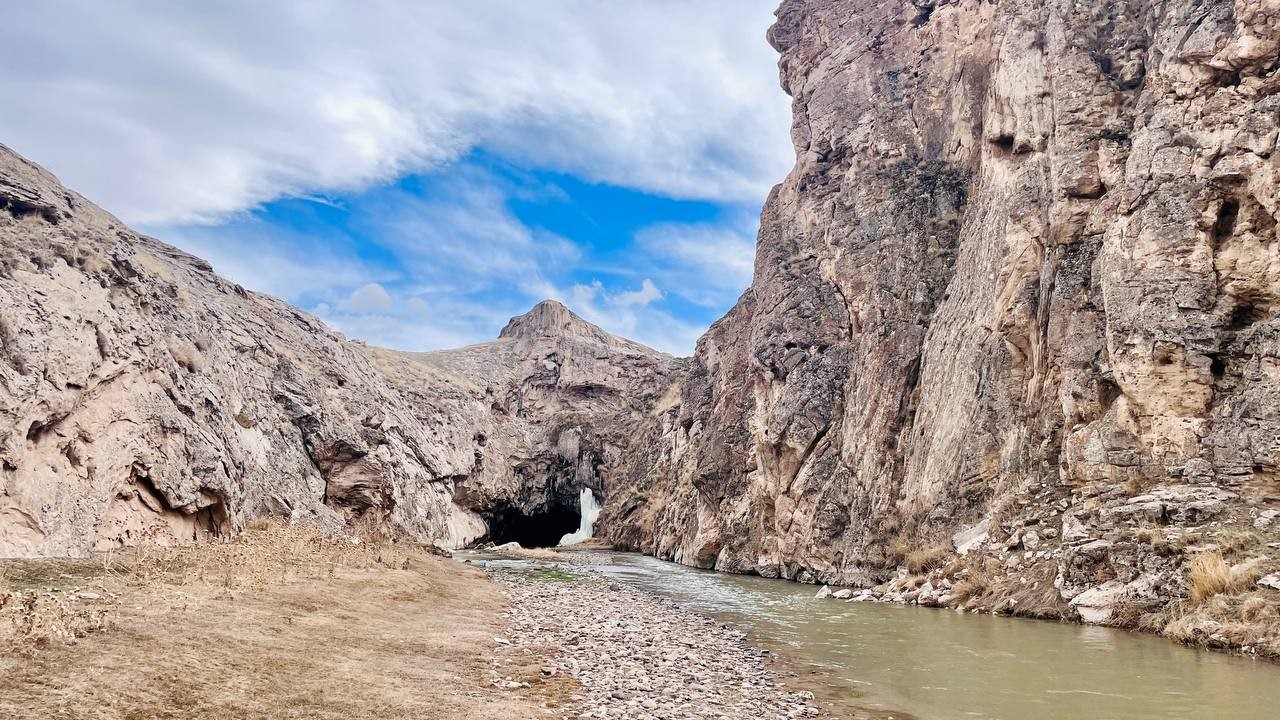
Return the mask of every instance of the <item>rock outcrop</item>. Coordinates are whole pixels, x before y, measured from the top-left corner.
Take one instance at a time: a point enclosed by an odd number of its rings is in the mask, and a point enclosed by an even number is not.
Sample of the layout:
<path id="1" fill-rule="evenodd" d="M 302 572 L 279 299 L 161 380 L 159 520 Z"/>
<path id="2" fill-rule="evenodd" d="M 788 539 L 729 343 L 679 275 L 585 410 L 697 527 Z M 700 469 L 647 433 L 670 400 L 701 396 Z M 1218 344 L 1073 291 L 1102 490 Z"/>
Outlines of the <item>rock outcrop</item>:
<path id="1" fill-rule="evenodd" d="M 348 342 L 305 314 L 217 278 L 205 263 L 135 233 L 5 150 L 0 157 L 0 554 L 68 554 L 144 538 L 230 531 L 261 513 L 337 521 L 369 512 L 393 528 L 456 546 L 502 527 L 533 526 L 569 509 L 583 486 L 603 491 L 607 503 L 597 526 L 618 544 L 700 567 L 868 588 L 851 599 L 882 598 L 1161 628 L 1206 644 L 1249 645 L 1246 625 L 1278 605 L 1271 584 L 1259 584 L 1250 606 L 1215 601 L 1171 624 L 1168 608 L 1192 595 L 1192 558 L 1219 563 L 1223 587 L 1248 588 L 1280 571 L 1280 272 L 1277 138 L 1280 122 L 1280 1 L 1134 0 L 1101 4 L 1057 0 L 786 0 L 768 37 L 781 54 L 781 84 L 793 98 L 796 165 L 764 206 L 753 285 L 682 361 L 611 336 L 550 302 L 511 322 L 497 341 L 443 353 L 404 354 Z"/>
<path id="2" fill-rule="evenodd" d="M 456 546 L 486 534 L 503 511 L 533 514 L 576 503 L 580 486 L 601 487 L 637 414 L 665 389 L 670 357 L 606 334 L 555 303 L 544 303 L 510 324 L 498 341 L 450 352 L 406 355 L 349 342 L 304 312 L 221 279 L 202 261 L 132 231 L 39 169 L 0 146 L 0 544 L 0 556 L 75 554 L 153 539 L 166 542 L 231 532 L 256 516 L 271 515 L 310 519 L 330 528 L 367 512 L 393 530 Z"/>
<path id="3" fill-rule="evenodd" d="M 796 165 L 764 207 L 753 282 L 736 307 L 701 339 L 677 404 L 652 423 L 626 487 L 613 487 L 601 523 L 618 543 L 682 562 L 729 571 L 865 586 L 892 580 L 912 551 L 937 545 L 998 558 L 999 569 L 964 568 L 1046 590 L 1036 613 L 1071 615 L 1065 603 L 1079 597 L 1146 612 L 1183 595 L 1184 545 L 1200 551 L 1280 500 L 1280 274 L 1276 142 L 1280 110 L 1280 4 L 1272 0 L 1081 3 L 1069 1 L 786 0 L 768 37 L 781 54 L 781 84 L 793 98 Z M 1270 535 L 1248 540 L 1249 551 L 1274 556 Z"/>

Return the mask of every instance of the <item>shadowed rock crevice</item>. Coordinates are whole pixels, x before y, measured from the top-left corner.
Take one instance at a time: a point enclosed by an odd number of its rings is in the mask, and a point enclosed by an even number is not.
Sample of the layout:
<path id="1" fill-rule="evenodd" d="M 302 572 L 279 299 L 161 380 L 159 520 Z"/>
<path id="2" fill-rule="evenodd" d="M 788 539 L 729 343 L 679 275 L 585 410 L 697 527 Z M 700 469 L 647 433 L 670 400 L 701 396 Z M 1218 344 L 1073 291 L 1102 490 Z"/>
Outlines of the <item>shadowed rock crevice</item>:
<path id="1" fill-rule="evenodd" d="M 542 510 L 527 513 L 518 507 L 506 505 L 481 513 L 488 525 L 489 530 L 487 536 L 477 540 L 492 542 L 499 545 L 514 541 L 527 548 L 556 546 L 563 536 L 578 529 L 581 516 L 576 504 L 572 505 L 557 503 Z"/>

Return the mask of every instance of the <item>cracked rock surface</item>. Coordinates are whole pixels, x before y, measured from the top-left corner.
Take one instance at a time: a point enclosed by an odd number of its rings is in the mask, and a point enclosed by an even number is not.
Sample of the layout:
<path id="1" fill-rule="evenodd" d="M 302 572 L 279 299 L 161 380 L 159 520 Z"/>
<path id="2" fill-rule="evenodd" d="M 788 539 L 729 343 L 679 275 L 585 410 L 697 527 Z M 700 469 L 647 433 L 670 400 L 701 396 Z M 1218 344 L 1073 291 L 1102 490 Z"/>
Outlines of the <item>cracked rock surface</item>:
<path id="1" fill-rule="evenodd" d="M 269 515 L 306 519 L 331 528 L 367 513 L 392 530 L 455 547 L 489 532 L 489 521 L 501 513 L 533 513 L 576 502 L 580 487 L 603 488 L 636 419 L 665 390 L 673 359 L 604 332 L 549 300 L 511 322 L 498 340 L 450 352 L 401 353 L 350 342 L 307 313 L 217 277 L 207 263 L 130 229 L 61 184 L 50 174 L 0 145 L 0 556 L 77 555 L 153 539 L 163 543 L 234 532 L 254 517 Z"/>
<path id="2" fill-rule="evenodd" d="M 1044 594 L 1022 611 L 1073 617 L 1066 603 L 1089 591 L 1090 618 L 1154 611 L 1185 596 L 1186 558 L 1232 544 L 1223 539 L 1280 503 L 1280 281 L 1277 133 L 1280 122 L 1280 6 L 1275 0 L 1075 2 L 1071 0 L 785 0 L 768 37 L 780 53 L 781 86 L 792 96 L 796 165 L 764 205 L 753 283 L 733 309 L 700 340 L 677 400 L 646 427 L 626 485 L 612 488 L 600 524 L 618 544 L 699 567 L 867 587 L 897 579 L 916 550 L 965 550 L 968 564 L 1009 563 Z M 961 567 L 951 574 L 982 573 L 997 587 L 1011 571 Z M 1275 560 L 1268 534 L 1246 551 Z"/>

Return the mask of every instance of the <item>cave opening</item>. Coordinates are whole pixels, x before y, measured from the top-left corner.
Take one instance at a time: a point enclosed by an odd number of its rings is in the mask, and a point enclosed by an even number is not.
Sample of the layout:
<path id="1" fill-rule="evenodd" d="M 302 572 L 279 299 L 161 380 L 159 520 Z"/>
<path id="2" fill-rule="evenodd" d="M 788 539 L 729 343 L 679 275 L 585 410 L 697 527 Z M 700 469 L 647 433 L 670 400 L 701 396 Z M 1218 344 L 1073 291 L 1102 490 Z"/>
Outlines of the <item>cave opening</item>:
<path id="1" fill-rule="evenodd" d="M 528 514 L 517 507 L 506 506 L 497 508 L 487 515 L 489 530 L 488 540 L 499 545 L 514 541 L 526 548 L 555 547 L 562 537 L 578 529 L 580 522 L 580 511 L 576 505 L 554 504 Z"/>

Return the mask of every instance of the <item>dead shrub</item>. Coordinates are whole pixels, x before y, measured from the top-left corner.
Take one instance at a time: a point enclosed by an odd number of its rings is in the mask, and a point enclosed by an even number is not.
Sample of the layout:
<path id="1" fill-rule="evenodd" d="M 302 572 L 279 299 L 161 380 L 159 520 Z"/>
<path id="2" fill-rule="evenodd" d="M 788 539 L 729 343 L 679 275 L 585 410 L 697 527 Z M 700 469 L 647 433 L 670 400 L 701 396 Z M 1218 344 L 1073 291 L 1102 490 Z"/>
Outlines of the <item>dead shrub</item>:
<path id="1" fill-rule="evenodd" d="M 211 538 L 208 542 L 179 546 L 163 546 L 153 542 L 142 543 L 130 550 L 126 576 L 134 585 L 149 585 L 159 580 L 175 584 L 193 580 L 210 583 L 229 589 L 263 587 L 273 583 L 288 583 L 331 577 L 339 567 L 407 569 L 410 555 L 418 548 L 396 544 L 372 522 L 357 522 L 348 534 L 327 536 L 314 525 L 306 523 L 291 524 L 277 519 L 259 518 L 250 522 L 242 534 L 232 539 Z"/>
<path id="2" fill-rule="evenodd" d="M 1262 618 L 1264 614 L 1268 609 L 1268 604 L 1265 599 L 1256 596 L 1248 598 L 1241 604 L 1240 611 L 1240 616 L 1242 620 L 1249 622 L 1253 622 Z"/>
<path id="3" fill-rule="evenodd" d="M 1106 624 L 1113 627 L 1122 628 L 1129 628 L 1138 626 L 1143 616 L 1141 609 L 1132 603 L 1126 601 L 1122 601 L 1113 606 L 1110 616 L 1107 620 Z"/>
<path id="4" fill-rule="evenodd" d="M 1263 573 L 1259 563 L 1244 563 L 1234 568 L 1225 561 L 1220 551 L 1213 550 L 1201 553 L 1191 560 L 1188 573 L 1188 586 L 1192 603 L 1199 605 L 1218 595 L 1236 593 L 1249 589 Z"/>
<path id="5" fill-rule="evenodd" d="M 1215 541 L 1224 557 L 1239 554 L 1254 548 L 1261 544 L 1262 538 L 1257 532 L 1245 530 L 1232 530 L 1219 533 L 1215 539 Z"/>
<path id="6" fill-rule="evenodd" d="M 939 546 L 932 546 L 913 550 L 905 555 L 904 562 L 909 572 L 913 574 L 922 574 L 941 566 L 950 558 L 951 552 L 946 548 Z"/>
<path id="7" fill-rule="evenodd" d="M 951 593 L 953 600 L 958 604 L 962 604 L 970 600 L 984 597 L 991 589 L 990 579 L 982 576 L 972 575 L 956 583 L 953 587 Z"/>
<path id="8" fill-rule="evenodd" d="M 201 352 L 187 339 L 174 336 L 167 339 L 167 347 L 172 357 L 179 366 L 192 373 L 198 373 L 205 367 L 205 359 Z"/>
<path id="9" fill-rule="evenodd" d="M 1198 555 L 1191 561 L 1188 572 L 1188 586 L 1192 603 L 1199 605 L 1219 594 L 1226 592 L 1231 587 L 1231 569 L 1218 551 L 1208 551 Z"/>
<path id="10" fill-rule="evenodd" d="M 92 633 L 101 631 L 107 627 L 107 609 L 78 602 L 62 594 L 32 590 L 13 593 L 0 593 L 0 621 L 4 626 L 0 633 L 0 638 L 9 651 L 28 655 L 57 643 L 69 644 Z"/>

